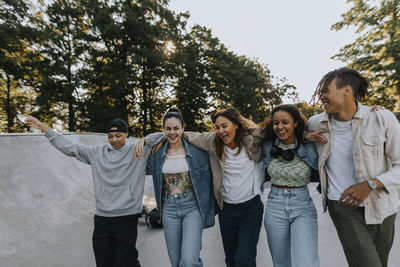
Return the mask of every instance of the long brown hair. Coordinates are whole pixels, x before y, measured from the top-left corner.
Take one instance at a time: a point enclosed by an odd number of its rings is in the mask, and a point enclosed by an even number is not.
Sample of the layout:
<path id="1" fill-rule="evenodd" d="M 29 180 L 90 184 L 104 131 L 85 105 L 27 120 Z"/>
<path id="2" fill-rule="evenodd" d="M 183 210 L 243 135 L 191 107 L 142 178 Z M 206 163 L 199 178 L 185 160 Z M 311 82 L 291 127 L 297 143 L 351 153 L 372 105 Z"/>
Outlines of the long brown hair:
<path id="1" fill-rule="evenodd" d="M 256 124 L 252 121 L 246 118 L 242 115 L 240 113 L 237 109 L 233 107 L 222 109 L 216 112 L 212 118 L 213 123 L 215 124 L 217 118 L 222 116 L 229 120 L 238 126 L 234 139 L 235 143 L 239 148 L 237 154 L 240 153 L 243 146 L 243 139 L 246 133 L 251 129 L 256 127 Z M 224 149 L 225 144 L 217 135 L 214 141 L 216 148 L 216 153 L 219 159 L 221 160 Z"/>

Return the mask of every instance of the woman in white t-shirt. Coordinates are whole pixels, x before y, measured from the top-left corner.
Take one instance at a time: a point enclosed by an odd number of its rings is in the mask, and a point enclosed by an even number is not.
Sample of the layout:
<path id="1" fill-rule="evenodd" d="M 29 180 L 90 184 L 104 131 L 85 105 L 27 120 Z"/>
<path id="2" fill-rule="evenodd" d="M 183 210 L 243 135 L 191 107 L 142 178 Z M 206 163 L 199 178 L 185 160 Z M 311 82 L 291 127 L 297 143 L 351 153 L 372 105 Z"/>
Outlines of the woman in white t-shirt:
<path id="1" fill-rule="evenodd" d="M 185 132 L 184 137 L 192 144 L 209 152 L 213 176 L 214 192 L 219 208 L 219 223 L 225 254 L 225 262 L 228 267 L 256 266 L 256 251 L 263 214 L 263 206 L 260 196 L 262 189 L 261 161 L 261 141 L 253 133 L 257 132 L 255 124 L 241 115 L 234 107 L 218 111 L 213 117 L 216 132 L 202 133 Z"/>

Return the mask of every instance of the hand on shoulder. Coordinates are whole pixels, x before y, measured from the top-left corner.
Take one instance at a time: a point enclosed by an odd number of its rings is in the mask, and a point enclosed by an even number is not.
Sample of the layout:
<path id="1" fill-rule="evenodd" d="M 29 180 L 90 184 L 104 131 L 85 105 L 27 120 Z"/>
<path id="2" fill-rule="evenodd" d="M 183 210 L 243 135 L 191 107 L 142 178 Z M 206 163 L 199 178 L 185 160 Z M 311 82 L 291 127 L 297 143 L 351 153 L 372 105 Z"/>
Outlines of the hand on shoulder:
<path id="1" fill-rule="evenodd" d="M 327 140 L 322 134 L 327 132 L 327 130 L 321 129 L 316 131 L 307 133 L 304 137 L 307 141 L 314 142 L 318 143 L 322 145 L 327 143 Z"/>

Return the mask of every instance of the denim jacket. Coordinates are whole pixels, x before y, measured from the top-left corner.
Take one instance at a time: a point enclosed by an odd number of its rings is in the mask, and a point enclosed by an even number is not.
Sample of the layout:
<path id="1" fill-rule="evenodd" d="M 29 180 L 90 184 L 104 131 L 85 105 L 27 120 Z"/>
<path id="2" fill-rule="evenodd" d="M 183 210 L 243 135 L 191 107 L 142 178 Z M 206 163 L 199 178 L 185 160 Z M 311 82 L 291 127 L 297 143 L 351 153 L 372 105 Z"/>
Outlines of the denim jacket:
<path id="1" fill-rule="evenodd" d="M 206 228 L 213 226 L 215 222 L 214 217 L 214 203 L 212 175 L 209 157 L 208 153 L 190 144 L 186 140 L 182 139 L 186 152 L 186 158 L 189 168 L 190 177 L 203 221 L 203 227 Z M 160 216 L 162 216 L 162 207 L 163 181 L 162 168 L 166 158 L 166 154 L 168 146 L 168 142 L 166 142 L 158 151 L 149 158 L 147 166 L 147 174 L 152 175 L 153 177 L 154 189 L 156 201 L 159 208 Z"/>
<path id="2" fill-rule="evenodd" d="M 301 142 L 297 149 L 297 154 L 311 169 L 311 173 L 310 182 L 320 182 L 319 178 L 318 167 L 318 156 L 315 144 L 313 143 L 305 143 Z M 270 152 L 273 145 L 273 141 L 277 146 L 279 142 L 279 137 L 274 140 L 270 140 L 263 143 L 262 154 L 263 167 L 262 169 L 263 177 L 263 181 L 266 182 L 271 180 L 268 174 L 267 169 L 272 159 Z M 320 184 L 317 189 L 321 194 Z M 296 147 L 298 144 L 297 138 L 295 139 Z"/>

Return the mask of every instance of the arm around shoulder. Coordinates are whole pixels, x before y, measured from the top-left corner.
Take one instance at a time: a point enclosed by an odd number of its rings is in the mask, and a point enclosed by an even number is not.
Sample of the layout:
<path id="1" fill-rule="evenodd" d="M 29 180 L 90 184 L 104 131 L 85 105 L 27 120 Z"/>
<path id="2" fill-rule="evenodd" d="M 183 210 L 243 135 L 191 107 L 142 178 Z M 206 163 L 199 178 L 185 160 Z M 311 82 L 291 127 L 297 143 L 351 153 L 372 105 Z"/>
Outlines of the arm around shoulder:
<path id="1" fill-rule="evenodd" d="M 215 138 L 216 134 L 215 132 L 198 133 L 194 132 L 184 132 L 183 137 L 184 138 L 190 143 L 197 147 L 206 151 L 210 152 L 212 148 L 212 144 Z"/>
<path id="2" fill-rule="evenodd" d="M 148 134 L 145 138 L 145 145 L 151 148 L 152 147 L 162 141 L 165 136 L 164 133 L 160 132 L 155 132 L 157 133 Z"/>

